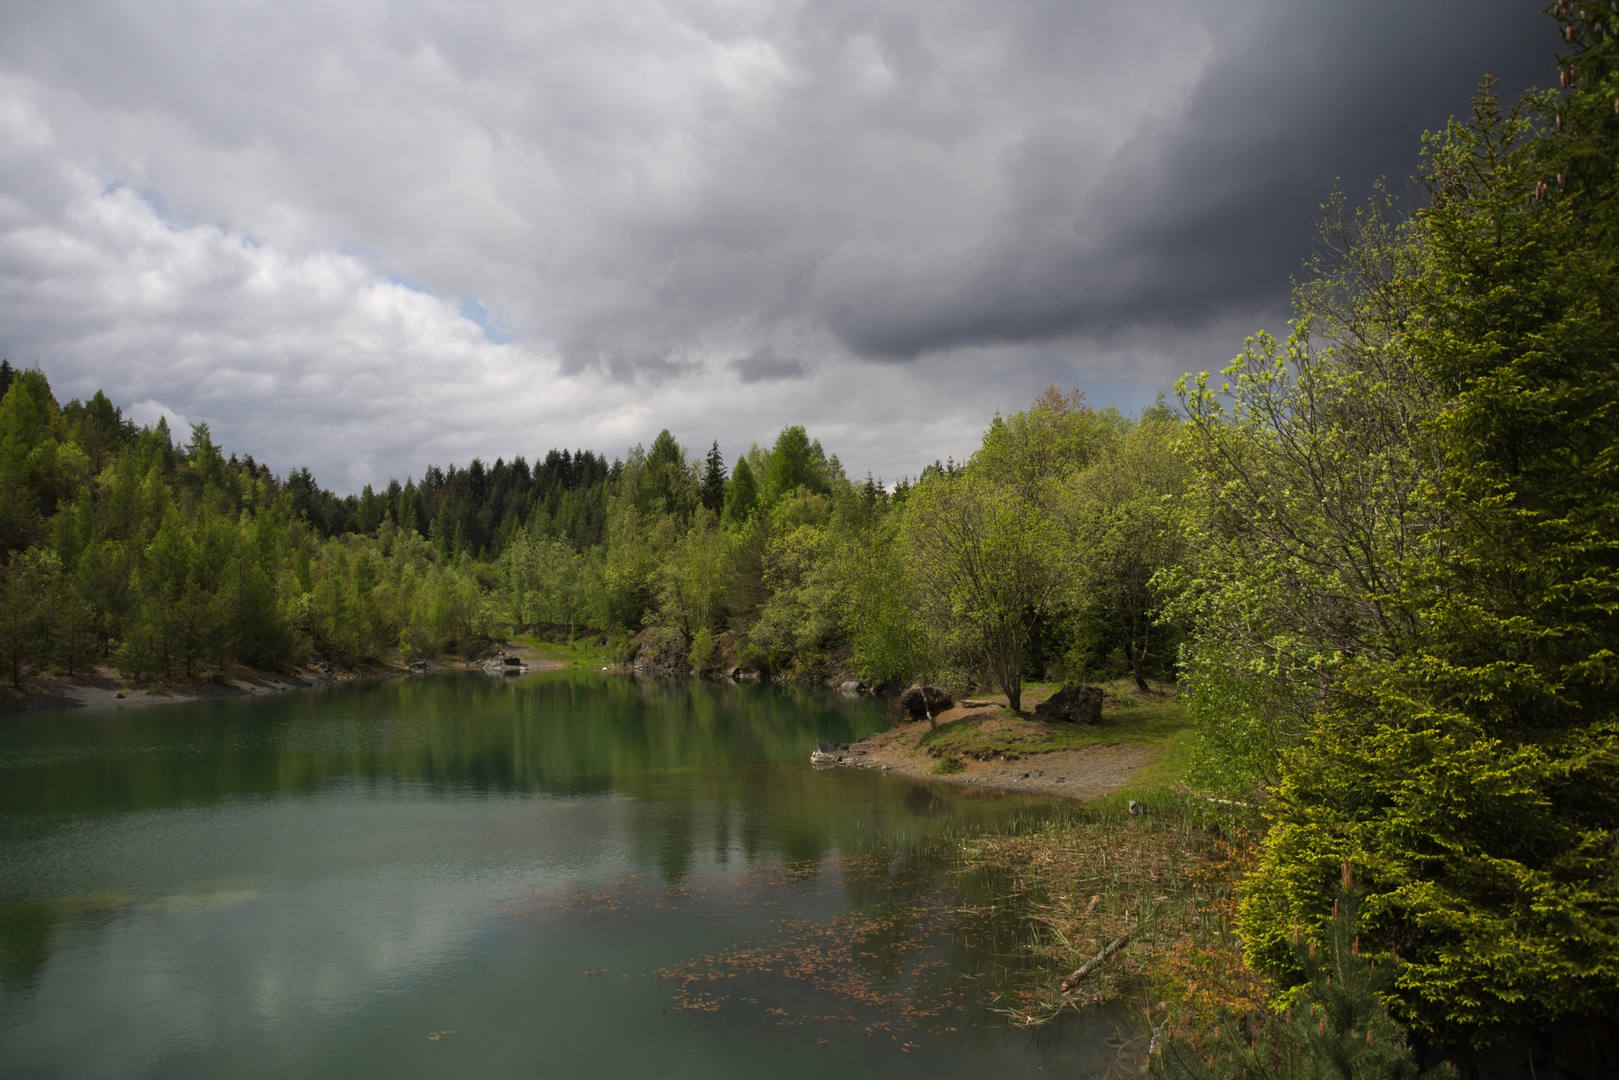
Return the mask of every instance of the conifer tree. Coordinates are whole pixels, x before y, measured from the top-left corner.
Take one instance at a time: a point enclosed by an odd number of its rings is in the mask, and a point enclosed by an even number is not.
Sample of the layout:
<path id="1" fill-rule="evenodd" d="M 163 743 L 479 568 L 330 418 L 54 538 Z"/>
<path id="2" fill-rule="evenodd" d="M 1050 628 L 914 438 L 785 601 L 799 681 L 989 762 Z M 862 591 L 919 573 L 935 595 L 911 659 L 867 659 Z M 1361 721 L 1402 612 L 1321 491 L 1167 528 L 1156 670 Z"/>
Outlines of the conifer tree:
<path id="1" fill-rule="evenodd" d="M 726 485 L 726 471 L 717 440 L 715 440 L 705 459 L 705 469 L 701 485 L 701 504 L 717 516 L 724 508 Z"/>
<path id="2" fill-rule="evenodd" d="M 1283 763 L 1272 802 L 1276 822 L 1242 908 L 1250 955 L 1278 970 L 1296 969 L 1284 928 L 1319 919 L 1327 906 L 1326 873 L 1346 853 L 1365 869 L 1367 932 L 1399 948 L 1404 959 L 1389 1004 L 1427 1042 L 1485 1044 L 1520 1028 L 1619 1014 L 1619 848 L 1619 706 L 1613 657 L 1619 653 L 1619 105 L 1619 57 L 1603 15 L 1559 5 L 1556 12 L 1575 53 L 1562 59 L 1565 93 L 1503 111 L 1487 83 L 1471 119 L 1431 142 L 1430 203 L 1414 222 L 1421 258 L 1400 343 L 1432 405 L 1422 420 L 1423 449 L 1438 465 L 1420 496 L 1437 510 L 1437 524 L 1411 551 L 1395 599 L 1413 618 L 1381 655 L 1358 658 L 1344 669 L 1337 699 Z"/>

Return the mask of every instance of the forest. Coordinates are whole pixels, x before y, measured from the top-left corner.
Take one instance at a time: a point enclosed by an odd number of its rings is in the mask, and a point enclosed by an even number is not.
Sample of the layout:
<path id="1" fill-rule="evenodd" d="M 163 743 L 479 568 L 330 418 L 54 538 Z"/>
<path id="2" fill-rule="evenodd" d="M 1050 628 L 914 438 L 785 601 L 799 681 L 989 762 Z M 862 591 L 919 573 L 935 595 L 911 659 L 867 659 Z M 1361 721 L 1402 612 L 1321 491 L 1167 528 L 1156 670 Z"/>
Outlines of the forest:
<path id="1" fill-rule="evenodd" d="M 591 450 L 424 470 L 420 478 L 344 497 L 216 446 L 205 423 L 176 440 L 164 424 L 137 429 L 105 395 L 59 404 L 42 370 L 0 367 L 0 651 L 8 680 L 108 663 L 131 679 L 198 677 L 231 662 L 267 668 L 476 655 L 517 629 L 598 641 L 624 662 L 640 647 L 673 669 L 712 670 L 726 642 L 741 669 L 812 682 L 850 672 L 871 686 L 996 686 L 1017 711 L 1028 680 L 1174 682 L 1199 726 L 1190 783 L 1213 797 L 1264 803 L 1268 827 L 1243 890 L 1239 924 L 1248 962 L 1286 984 L 1304 978 L 1295 939 L 1324 934 L 1347 865 L 1359 888 L 1360 947 L 1398 958 L 1387 1011 L 1422 1041 L 1487 1041 L 1493 1031 L 1619 1016 L 1619 61 L 1602 15 L 1559 5 L 1561 88 L 1504 104 L 1486 80 L 1470 116 L 1429 137 L 1410 205 L 1379 189 L 1367 200 L 1329 199 L 1285 338 L 1256 333 L 1222 374 L 1190 376 L 1139 415 L 1089 406 L 1081 392 L 1050 389 L 1018 414 L 994 417 L 969 461 L 936 463 L 895 484 L 855 478 L 800 425 L 734 456 L 680 445 L 669 431 L 611 461 Z"/>

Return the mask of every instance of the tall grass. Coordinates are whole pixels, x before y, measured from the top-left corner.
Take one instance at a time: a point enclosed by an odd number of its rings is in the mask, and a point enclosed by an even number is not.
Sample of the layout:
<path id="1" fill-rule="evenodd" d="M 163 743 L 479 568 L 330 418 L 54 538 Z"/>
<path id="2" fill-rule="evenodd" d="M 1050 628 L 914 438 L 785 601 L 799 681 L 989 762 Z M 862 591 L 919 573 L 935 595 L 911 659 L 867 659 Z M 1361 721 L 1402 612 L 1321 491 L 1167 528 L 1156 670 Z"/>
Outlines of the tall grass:
<path id="1" fill-rule="evenodd" d="M 1030 973 L 1004 1010 L 1022 1024 L 1046 1021 L 1066 1005 L 1097 1003 L 1137 989 L 1149 997 L 1163 966 L 1191 950 L 1221 949 L 1240 965 L 1225 918 L 1230 906 L 1230 875 L 1216 871 L 1229 863 L 1235 829 L 1230 819 L 1213 812 L 1205 800 L 1163 789 L 1114 795 L 1038 818 L 1015 819 L 999 830 L 963 839 L 960 852 L 964 873 L 998 881 L 1003 903 L 1018 906 L 1023 916 Z M 1121 936 L 1129 943 L 1068 994 L 1060 989 L 1063 978 Z M 1129 812 L 1132 798 L 1140 812 Z"/>

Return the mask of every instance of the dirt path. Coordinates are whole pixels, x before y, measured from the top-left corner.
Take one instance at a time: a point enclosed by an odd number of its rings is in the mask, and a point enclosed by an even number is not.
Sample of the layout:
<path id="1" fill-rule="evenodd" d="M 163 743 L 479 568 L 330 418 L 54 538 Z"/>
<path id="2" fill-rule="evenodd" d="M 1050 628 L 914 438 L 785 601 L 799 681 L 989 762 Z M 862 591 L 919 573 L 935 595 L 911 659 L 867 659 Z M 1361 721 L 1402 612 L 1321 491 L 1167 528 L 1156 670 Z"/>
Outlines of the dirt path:
<path id="1" fill-rule="evenodd" d="M 1155 752 L 1147 747 L 1117 743 L 1023 755 L 1014 760 L 964 761 L 964 771 L 946 776 L 932 773 L 939 760 L 917 745 L 930 728 L 926 720 L 902 725 L 854 743 L 839 753 L 836 766 L 879 770 L 889 775 L 978 787 L 1084 799 L 1106 794 L 1127 785 L 1133 775 L 1151 763 Z M 969 704 L 957 706 L 935 718 L 940 724 L 970 716 L 979 707 Z"/>

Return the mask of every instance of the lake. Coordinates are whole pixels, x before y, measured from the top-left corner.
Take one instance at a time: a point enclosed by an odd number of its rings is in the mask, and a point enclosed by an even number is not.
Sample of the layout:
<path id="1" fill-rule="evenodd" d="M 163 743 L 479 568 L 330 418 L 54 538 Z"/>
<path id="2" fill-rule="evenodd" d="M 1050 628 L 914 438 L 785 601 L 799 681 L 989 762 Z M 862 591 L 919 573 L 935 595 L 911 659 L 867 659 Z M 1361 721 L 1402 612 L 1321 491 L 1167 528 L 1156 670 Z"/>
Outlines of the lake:
<path id="1" fill-rule="evenodd" d="M 137 707 L 17 714 L 0 718 L 0 1069 L 4 1077 L 871 1077 L 1106 1076 L 1134 1031 L 1127 1010 L 1070 1012 L 1043 1028 L 1013 1028 L 994 1006 L 1023 969 L 1016 912 L 996 903 L 995 883 L 960 874 L 949 859 L 949 840 L 1021 815 L 1049 814 L 1049 801 L 809 766 L 816 739 L 848 741 L 888 727 L 883 701 L 816 690 L 563 671 L 502 678 L 466 673 L 345 684 L 283 694 Z"/>

